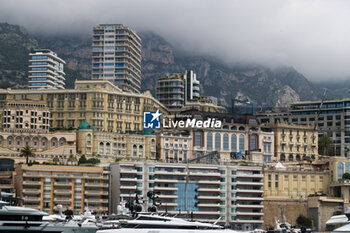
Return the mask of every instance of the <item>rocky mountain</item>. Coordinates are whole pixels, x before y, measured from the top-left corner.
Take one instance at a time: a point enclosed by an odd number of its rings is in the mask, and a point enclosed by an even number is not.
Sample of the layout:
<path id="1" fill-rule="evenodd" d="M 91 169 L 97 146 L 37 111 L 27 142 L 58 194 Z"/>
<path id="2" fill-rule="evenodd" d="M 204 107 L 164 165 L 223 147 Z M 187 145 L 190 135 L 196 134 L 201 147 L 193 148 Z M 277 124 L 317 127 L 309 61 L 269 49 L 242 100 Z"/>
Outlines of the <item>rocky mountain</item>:
<path id="1" fill-rule="evenodd" d="M 186 70 L 194 70 L 202 85 L 203 95 L 218 97 L 222 105 L 231 106 L 231 98 L 248 99 L 266 107 L 285 106 L 292 102 L 303 100 L 312 100 L 319 99 L 321 92 L 319 88 L 315 88 L 304 76 L 291 67 L 268 68 L 260 65 L 252 64 L 242 64 L 228 65 L 214 57 L 192 55 L 177 49 L 157 34 L 150 32 L 140 32 L 139 34 L 142 39 L 142 90 L 151 90 L 154 94 L 156 79 L 170 73 L 182 73 Z M 15 87 L 22 87 L 26 85 L 27 77 L 28 54 L 31 49 L 37 47 L 48 48 L 54 51 L 67 62 L 65 69 L 67 81 L 67 87 L 73 87 L 74 79 L 89 79 L 91 66 L 91 40 L 90 36 L 72 35 L 32 35 L 23 28 L 14 25 L 0 24 L 0 85 L 6 82 Z"/>

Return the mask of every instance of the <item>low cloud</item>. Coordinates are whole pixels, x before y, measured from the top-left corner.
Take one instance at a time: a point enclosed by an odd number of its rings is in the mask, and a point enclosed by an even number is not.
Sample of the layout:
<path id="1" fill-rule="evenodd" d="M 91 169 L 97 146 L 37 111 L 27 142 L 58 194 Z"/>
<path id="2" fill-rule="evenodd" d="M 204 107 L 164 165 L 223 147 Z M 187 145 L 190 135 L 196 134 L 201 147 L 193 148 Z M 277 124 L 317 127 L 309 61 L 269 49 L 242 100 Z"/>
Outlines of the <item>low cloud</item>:
<path id="1" fill-rule="evenodd" d="M 138 31 L 152 31 L 159 34 L 171 43 L 184 50 L 199 55 L 213 55 L 229 63 L 242 62 L 258 63 L 272 66 L 281 65 L 293 66 L 312 81 L 344 80 L 350 77 L 350 28 L 348 24 L 350 20 L 350 1 L 326 1 L 304 0 L 290 1 L 270 0 L 266 1 L 256 0 L 247 1 L 243 0 L 224 0 L 220 1 L 204 0 L 152 0 L 126 1 L 104 0 L 99 1 L 85 0 L 70 1 L 66 0 L 53 1 L 37 0 L 0 0 L 0 21 L 21 25 L 33 32 L 57 34 L 73 33 L 91 36 L 92 26 L 102 23 L 122 23 Z"/>

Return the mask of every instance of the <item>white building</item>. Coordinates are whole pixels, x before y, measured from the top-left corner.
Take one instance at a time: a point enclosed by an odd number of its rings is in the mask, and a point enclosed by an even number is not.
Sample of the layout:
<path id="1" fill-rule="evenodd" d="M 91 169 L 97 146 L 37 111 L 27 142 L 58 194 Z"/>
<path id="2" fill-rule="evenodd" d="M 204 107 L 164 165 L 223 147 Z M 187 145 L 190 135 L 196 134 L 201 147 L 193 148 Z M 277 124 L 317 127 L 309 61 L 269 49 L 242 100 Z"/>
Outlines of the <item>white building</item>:
<path id="1" fill-rule="evenodd" d="M 51 89 L 64 89 L 65 82 L 65 74 L 63 70 L 64 68 L 65 61 L 58 57 L 56 53 L 48 49 L 39 49 L 29 54 L 30 58 L 29 59 L 29 88 L 32 89 L 46 88 Z"/>
<path id="2" fill-rule="evenodd" d="M 191 164 L 179 163 L 175 164 L 140 161 L 141 162 L 120 162 L 111 165 L 111 194 L 112 212 L 116 213 L 117 206 L 121 200 L 128 200 L 137 194 L 143 199 L 144 211 L 150 206 L 147 194 L 148 191 L 153 191 L 158 198 L 158 211 L 176 214 L 189 214 L 193 212 L 194 219 L 203 221 L 212 222 L 219 220 L 220 225 L 229 225 L 236 229 L 247 230 L 251 230 L 262 227 L 263 219 L 263 179 L 262 168 L 255 164 L 251 164 L 244 166 L 237 164 L 222 165 L 204 164 Z"/>
<path id="3" fill-rule="evenodd" d="M 100 24 L 97 26 L 93 27 L 92 58 L 92 79 L 101 79 L 110 80 L 119 86 L 124 90 L 140 93 L 141 77 L 141 40 L 135 31 L 121 24 Z"/>

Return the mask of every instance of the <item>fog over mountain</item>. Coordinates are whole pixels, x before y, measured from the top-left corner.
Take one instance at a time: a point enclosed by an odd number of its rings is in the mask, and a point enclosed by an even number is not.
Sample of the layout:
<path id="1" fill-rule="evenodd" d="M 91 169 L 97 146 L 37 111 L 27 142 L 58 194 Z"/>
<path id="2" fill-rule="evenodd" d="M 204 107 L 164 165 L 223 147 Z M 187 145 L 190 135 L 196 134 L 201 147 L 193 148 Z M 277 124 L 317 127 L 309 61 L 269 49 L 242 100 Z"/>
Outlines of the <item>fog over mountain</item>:
<path id="1" fill-rule="evenodd" d="M 270 0 L 266 1 L 256 0 L 249 1 L 227 0 L 218 1 L 206 0 L 179 0 L 175 1 L 165 0 L 145 0 L 126 1 L 104 0 L 99 1 L 85 0 L 70 1 L 66 0 L 54 1 L 34 0 L 30 1 L 20 0 L 0 0 L 0 22 L 22 25 L 31 32 L 62 35 L 66 33 L 91 37 L 91 27 L 100 23 L 122 23 L 138 31 L 152 31 L 160 35 L 176 47 L 187 53 L 195 55 L 210 55 L 228 64 L 243 62 L 267 65 L 273 68 L 281 65 L 292 66 L 313 82 L 326 81 L 343 81 L 350 77 L 350 67 L 348 63 L 350 59 L 350 28 L 347 24 L 350 20 L 350 1 L 306 1 L 302 0 L 290 1 Z"/>

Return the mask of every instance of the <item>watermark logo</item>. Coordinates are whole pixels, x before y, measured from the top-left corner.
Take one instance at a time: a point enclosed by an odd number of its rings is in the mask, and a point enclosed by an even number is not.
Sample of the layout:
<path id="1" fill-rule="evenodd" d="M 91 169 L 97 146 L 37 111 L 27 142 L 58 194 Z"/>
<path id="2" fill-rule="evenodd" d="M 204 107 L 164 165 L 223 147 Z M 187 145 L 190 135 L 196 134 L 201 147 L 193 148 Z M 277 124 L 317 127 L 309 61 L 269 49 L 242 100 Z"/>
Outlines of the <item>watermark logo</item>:
<path id="1" fill-rule="evenodd" d="M 161 117 L 160 119 L 161 114 L 158 109 L 156 112 L 144 112 L 143 119 L 143 127 L 146 129 L 160 129 L 161 127 Z"/>

